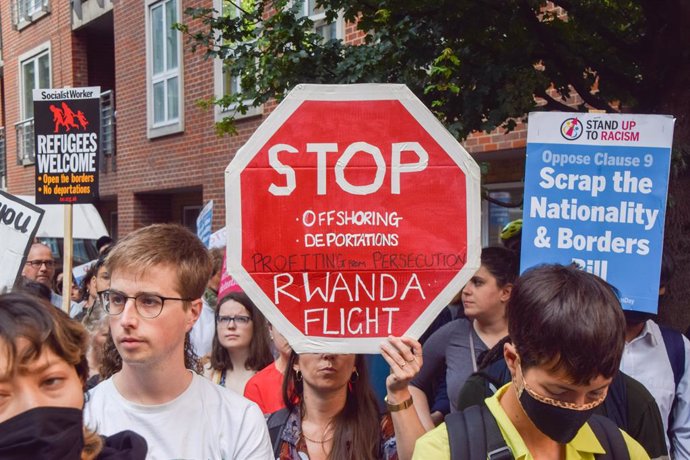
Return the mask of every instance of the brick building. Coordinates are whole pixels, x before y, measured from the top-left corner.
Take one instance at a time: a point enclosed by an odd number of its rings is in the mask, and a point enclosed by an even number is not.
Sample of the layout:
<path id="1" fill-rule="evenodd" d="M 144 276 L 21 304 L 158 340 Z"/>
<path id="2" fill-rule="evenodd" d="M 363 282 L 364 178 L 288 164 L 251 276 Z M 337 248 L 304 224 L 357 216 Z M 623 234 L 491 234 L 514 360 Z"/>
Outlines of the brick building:
<path id="1" fill-rule="evenodd" d="M 200 108 L 198 101 L 236 89 L 237 81 L 225 75 L 221 63 L 204 59 L 202 53 L 192 53 L 185 37 L 169 28 L 173 22 L 189 20 L 182 13 L 189 6 L 223 6 L 221 0 L 9 0 L 0 4 L 0 23 L 2 30 L 2 100 L 0 117 L 4 142 L 0 184 L 13 194 L 33 194 L 34 180 L 33 125 L 30 90 L 37 87 L 100 86 L 102 91 L 102 148 L 99 210 L 112 235 L 121 236 L 139 227 L 156 222 L 178 222 L 193 228 L 200 208 L 209 200 L 214 200 L 214 231 L 224 226 L 224 170 L 235 152 L 262 121 L 268 107 L 251 112 L 237 123 L 239 135 L 218 137 L 213 124 L 224 115 L 217 109 Z M 485 167 L 487 184 L 493 197 L 503 201 L 521 200 L 526 130 L 522 125 L 515 132 L 505 135 L 499 132 L 471 136 L 465 143 L 467 149 Z M 496 243 L 497 232 L 504 223 L 521 215 L 520 208 L 507 209 L 484 202 L 484 244 Z M 305 13 L 315 20 L 317 31 L 325 36 L 339 36 L 351 43 L 363 37 L 350 23 L 323 24 L 319 14 L 305 6 Z"/>

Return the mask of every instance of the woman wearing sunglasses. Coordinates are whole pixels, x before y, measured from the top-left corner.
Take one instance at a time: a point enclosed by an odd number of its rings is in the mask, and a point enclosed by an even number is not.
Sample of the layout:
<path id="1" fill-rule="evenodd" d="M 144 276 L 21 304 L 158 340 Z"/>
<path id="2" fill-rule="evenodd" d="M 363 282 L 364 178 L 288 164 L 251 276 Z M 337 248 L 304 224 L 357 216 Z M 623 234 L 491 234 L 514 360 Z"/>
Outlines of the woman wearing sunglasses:
<path id="1" fill-rule="evenodd" d="M 212 345 L 212 350 L 209 361 L 204 367 L 204 375 L 222 386 L 243 394 L 246 383 L 255 373 L 273 362 L 273 357 L 270 350 L 266 322 L 263 316 L 249 299 L 247 295 L 241 292 L 231 292 L 222 298 L 219 304 L 216 316 L 216 331 Z"/>

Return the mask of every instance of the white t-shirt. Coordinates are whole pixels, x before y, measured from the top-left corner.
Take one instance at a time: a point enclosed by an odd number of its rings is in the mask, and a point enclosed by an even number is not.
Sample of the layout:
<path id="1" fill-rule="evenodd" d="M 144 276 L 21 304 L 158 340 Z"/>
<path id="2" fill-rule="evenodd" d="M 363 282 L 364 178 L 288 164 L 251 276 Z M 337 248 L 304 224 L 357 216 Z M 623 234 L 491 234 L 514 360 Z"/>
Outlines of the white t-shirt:
<path id="1" fill-rule="evenodd" d="M 196 355 L 202 357 L 210 354 L 212 350 L 212 342 L 216 331 L 215 316 L 215 311 L 206 301 L 202 299 L 202 307 L 200 315 L 193 327 L 190 333 L 190 339 Z"/>
<path id="2" fill-rule="evenodd" d="M 85 423 L 100 434 L 108 436 L 124 430 L 132 430 L 144 437 L 148 444 L 148 460 L 190 459 L 201 460 L 257 459 L 266 460 L 274 458 L 264 417 L 256 404 L 194 373 L 192 382 L 182 394 L 168 403 L 157 405 L 143 405 L 130 402 L 119 393 L 111 377 L 90 390 L 84 413 Z"/>

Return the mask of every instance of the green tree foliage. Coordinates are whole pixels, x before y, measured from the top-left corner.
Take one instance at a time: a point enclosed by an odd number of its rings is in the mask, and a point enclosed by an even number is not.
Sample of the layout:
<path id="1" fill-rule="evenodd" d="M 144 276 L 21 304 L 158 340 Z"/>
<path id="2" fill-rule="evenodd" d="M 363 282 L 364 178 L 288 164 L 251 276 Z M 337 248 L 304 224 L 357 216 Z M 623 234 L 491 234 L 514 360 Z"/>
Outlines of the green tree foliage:
<path id="1" fill-rule="evenodd" d="M 407 84 L 460 139 L 474 130 L 489 131 L 500 126 L 511 130 L 516 120 L 533 110 L 585 110 L 593 108 L 611 112 L 620 110 L 647 113 L 673 113 L 688 102 L 687 95 L 679 99 L 675 91 L 687 92 L 690 7 L 685 0 L 430 0 L 315 0 L 330 22 L 340 15 L 366 34 L 363 44 L 348 44 L 336 39 L 326 40 L 314 31 L 314 23 L 299 13 L 303 0 L 224 0 L 225 7 L 240 9 L 241 14 L 216 14 L 210 9 L 189 9 L 186 13 L 204 25 L 193 30 L 186 25 L 177 25 L 190 35 L 193 48 L 202 48 L 210 58 L 222 58 L 234 76 L 241 79 L 242 93 L 228 95 L 214 102 L 242 113 L 271 99 L 279 100 L 297 83 L 344 83 L 391 82 Z M 564 101 L 576 92 L 585 103 L 578 107 L 564 106 Z M 225 122 L 225 128 L 233 130 L 232 120 Z M 536 104 L 534 96 L 541 98 L 541 105 Z M 546 93 L 551 86 L 557 91 Z"/>
<path id="2" fill-rule="evenodd" d="M 518 119 L 533 110 L 583 111 L 593 108 L 611 112 L 664 113 L 676 116 L 673 170 L 682 172 L 690 146 L 690 0 L 462 0 L 223 0 L 224 10 L 240 14 L 215 14 L 211 9 L 188 9 L 188 23 L 176 26 L 188 34 L 193 48 L 202 50 L 211 58 L 222 58 L 230 73 L 241 80 L 242 92 L 209 101 L 242 113 L 273 99 L 279 100 L 298 83 L 347 83 L 386 82 L 407 84 L 460 140 L 475 130 L 489 131 L 499 126 L 510 130 Z M 690 171 L 673 175 L 664 249 L 676 256 L 679 268 L 690 264 L 687 234 L 690 222 L 687 194 Z M 299 13 L 303 1 L 317 2 L 329 22 L 343 16 L 367 35 L 363 43 L 351 44 L 327 39 L 314 32 L 314 23 Z M 686 302 L 690 292 L 690 270 L 677 270 L 677 281 L 671 288 L 673 302 L 665 309 L 664 318 L 685 328 L 690 320 Z M 579 107 L 563 105 L 567 98 L 575 93 L 586 103 Z M 219 123 L 219 131 L 234 132 L 233 116 Z"/>

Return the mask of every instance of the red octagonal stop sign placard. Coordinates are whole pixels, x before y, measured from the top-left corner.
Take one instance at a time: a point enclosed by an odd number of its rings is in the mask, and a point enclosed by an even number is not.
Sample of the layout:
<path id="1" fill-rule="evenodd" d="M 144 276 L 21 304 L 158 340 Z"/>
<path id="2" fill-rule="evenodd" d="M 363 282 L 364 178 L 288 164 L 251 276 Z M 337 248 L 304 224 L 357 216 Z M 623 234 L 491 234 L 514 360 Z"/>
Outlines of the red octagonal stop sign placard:
<path id="1" fill-rule="evenodd" d="M 226 171 L 226 194 L 228 241 L 228 271 L 298 352 L 378 353 L 378 343 L 387 335 L 409 335 L 417 338 L 478 268 L 480 251 L 479 170 L 475 162 L 424 105 L 403 85 L 298 85 L 240 149 Z"/>

